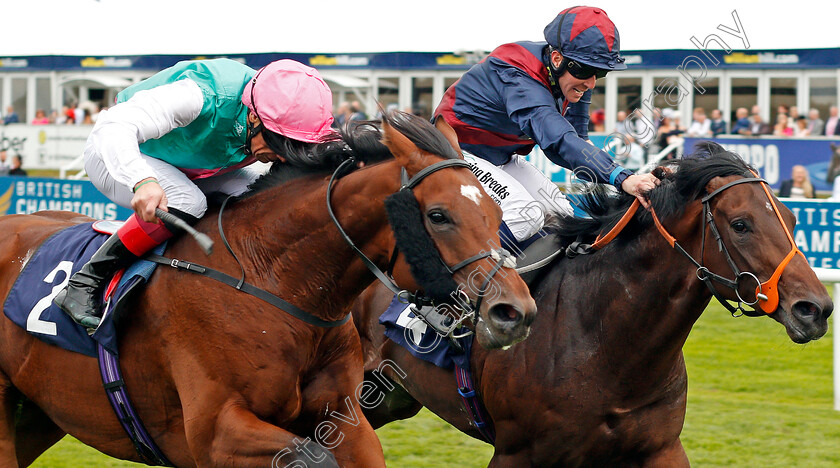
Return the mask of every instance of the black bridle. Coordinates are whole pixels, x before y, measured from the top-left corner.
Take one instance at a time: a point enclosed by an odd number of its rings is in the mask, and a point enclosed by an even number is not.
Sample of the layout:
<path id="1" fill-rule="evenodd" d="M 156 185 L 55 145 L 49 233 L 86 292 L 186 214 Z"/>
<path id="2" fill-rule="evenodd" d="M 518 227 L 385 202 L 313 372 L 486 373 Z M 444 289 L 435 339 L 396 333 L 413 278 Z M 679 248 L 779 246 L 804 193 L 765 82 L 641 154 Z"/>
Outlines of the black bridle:
<path id="1" fill-rule="evenodd" d="M 701 257 L 699 262 L 693 257 L 664 229 L 652 208 L 650 210 L 657 228 L 667 241 L 697 267 L 696 275 L 708 288 L 717 300 L 734 316 L 746 315 L 753 317 L 772 313 L 778 305 L 778 280 L 791 259 L 798 253 L 804 256 L 797 247 L 786 225 L 776 204 L 767 188 L 767 182 L 753 173 L 753 177 L 738 179 L 723 185 L 701 199 L 703 206 L 703 222 L 701 226 Z M 715 196 L 732 187 L 743 183 L 760 183 L 791 244 L 791 250 L 777 267 L 769 280 L 762 283 L 754 273 L 740 270 L 732 258 L 716 224 L 710 206 L 711 201 Z M 728 264 L 735 275 L 733 280 L 710 271 L 704 264 L 705 244 L 707 226 L 718 246 L 719 251 L 723 252 Z M 743 281 L 752 281 L 756 284 L 754 300 L 747 300 L 742 297 L 740 290 Z M 714 282 L 734 290 L 738 301 L 734 306 L 715 288 Z M 756 310 L 745 310 L 742 305 L 753 306 Z"/>
<path id="2" fill-rule="evenodd" d="M 360 250 L 346 233 L 335 215 L 331 203 L 331 195 L 336 179 L 356 164 L 355 159 L 351 158 L 342 163 L 331 176 L 327 191 L 327 209 L 342 237 L 379 281 L 391 290 L 404 303 L 414 304 L 417 309 L 440 302 L 447 302 L 467 312 L 472 310 L 472 314 L 466 313 L 458 320 L 451 321 L 446 330 L 441 330 L 434 324 L 429 323 L 436 331 L 449 335 L 467 318 L 471 315 L 475 321 L 483 299 L 493 278 L 503 266 L 515 267 L 513 256 L 503 248 L 480 252 L 451 266 L 442 259 L 431 238 L 423 225 L 422 214 L 411 216 L 411 224 L 404 226 L 390 222 L 396 238 L 396 242 L 387 271 L 391 271 L 394 265 L 402 243 L 404 252 L 412 250 L 414 246 L 406 245 L 408 237 L 403 231 L 422 232 L 425 262 L 431 258 L 449 278 L 451 286 L 448 291 L 439 292 L 432 297 L 400 288 L 394 281 L 390 274 L 386 274 Z M 488 257 L 497 262 L 487 275 L 479 289 L 475 305 L 471 306 L 466 292 L 457 285 L 451 277 L 457 272 L 472 263 Z M 446 168 L 470 168 L 470 164 L 461 159 L 447 159 L 433 164 L 424 168 L 409 179 L 405 168 L 401 168 L 401 188 L 391 197 L 400 196 L 413 200 L 417 204 L 412 190 L 431 174 Z M 412 267 L 412 272 L 421 287 L 428 278 L 417 277 L 411 256 L 406 255 L 406 259 Z M 386 200 L 386 206 L 389 210 L 389 219 L 393 209 Z M 444 301 L 444 295 L 450 299 Z"/>
<path id="3" fill-rule="evenodd" d="M 754 177 L 735 180 L 726 184 L 701 199 L 703 206 L 703 226 L 701 230 L 701 263 L 704 262 L 706 231 L 706 224 L 718 247 L 719 251 L 723 252 L 726 260 L 735 275 L 735 279 L 731 280 L 720 275 L 714 273 L 704 266 L 699 265 L 696 273 L 698 278 L 703 281 L 712 293 L 725 308 L 734 316 L 744 315 L 751 316 L 758 316 L 762 314 L 745 309 L 741 305 L 753 306 L 757 304 L 759 300 L 767 300 L 767 296 L 761 293 L 761 283 L 754 273 L 740 270 L 732 258 L 716 224 L 711 211 L 710 203 L 713 198 L 723 191 L 735 185 L 746 183 L 767 183 L 764 179 Z M 741 296 L 740 287 L 743 279 L 751 280 L 755 282 L 758 291 L 754 300 L 746 300 Z M 738 301 L 736 307 L 728 302 L 715 288 L 714 281 L 735 291 Z"/>

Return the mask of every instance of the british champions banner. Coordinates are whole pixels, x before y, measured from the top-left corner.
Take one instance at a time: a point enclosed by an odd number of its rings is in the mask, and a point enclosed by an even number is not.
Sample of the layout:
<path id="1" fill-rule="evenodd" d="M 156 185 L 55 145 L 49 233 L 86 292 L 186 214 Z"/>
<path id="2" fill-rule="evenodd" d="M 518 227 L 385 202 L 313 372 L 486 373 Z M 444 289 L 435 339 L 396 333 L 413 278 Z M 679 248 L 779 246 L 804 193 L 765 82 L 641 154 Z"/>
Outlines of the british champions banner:
<path id="1" fill-rule="evenodd" d="M 97 219 L 112 220 L 125 220 L 132 214 L 131 210 L 119 206 L 103 195 L 88 181 L 22 177 L 0 177 L 0 215 L 13 214 L 29 214 L 39 211 L 49 210 L 70 211 Z"/>
<path id="2" fill-rule="evenodd" d="M 812 267 L 840 269 L 840 202 L 821 200 L 806 200 L 780 199 L 796 216 L 797 224 L 793 234 L 795 243 L 805 256 Z"/>

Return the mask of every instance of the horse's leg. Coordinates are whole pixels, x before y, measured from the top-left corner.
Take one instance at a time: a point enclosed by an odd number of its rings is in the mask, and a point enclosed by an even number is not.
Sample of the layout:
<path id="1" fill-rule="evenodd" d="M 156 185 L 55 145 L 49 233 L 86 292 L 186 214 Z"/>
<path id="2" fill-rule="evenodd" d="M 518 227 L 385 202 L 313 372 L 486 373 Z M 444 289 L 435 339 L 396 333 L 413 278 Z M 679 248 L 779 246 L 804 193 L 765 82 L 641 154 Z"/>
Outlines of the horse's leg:
<path id="1" fill-rule="evenodd" d="M 20 393 L 14 388 L 6 375 L 0 372 L 0 468 L 10 468 L 19 466 L 16 455 L 15 446 L 16 442 L 15 435 L 15 419 L 18 403 L 21 398 Z"/>
<path id="2" fill-rule="evenodd" d="M 16 427 L 16 443 L 17 458 L 20 466 L 28 466 L 32 463 L 43 453 L 63 438 L 66 433 L 51 420 L 39 407 L 29 400 L 25 400 L 22 404 L 18 421 Z"/>
<path id="3" fill-rule="evenodd" d="M 353 396 L 345 396 L 343 400 L 337 399 L 325 407 L 322 414 L 324 418 L 319 421 L 314 432 L 316 441 L 323 444 L 332 451 L 341 467 L 374 468 L 385 468 L 384 456 L 381 444 L 374 430 L 364 415 L 360 406 Z"/>
<path id="4" fill-rule="evenodd" d="M 305 467 L 339 468 L 332 454 L 309 438 L 298 436 L 290 432 L 261 420 L 250 410 L 244 407 L 239 397 L 233 397 L 220 405 L 219 409 L 212 411 L 213 406 L 201 408 L 197 406 L 185 408 L 185 426 L 191 453 L 198 466 L 272 467 L 286 468 Z"/>
<path id="5" fill-rule="evenodd" d="M 302 414 L 315 415 L 315 424 L 314 436 L 316 441 L 330 449 L 342 467 L 352 467 L 367 468 L 385 467 L 384 457 L 380 441 L 361 409 L 360 400 L 368 407 L 377 401 L 379 396 L 373 384 L 364 384 L 352 371 L 361 368 L 360 356 L 354 353 L 345 353 L 321 369 L 319 373 L 302 391 L 304 404 Z"/>
<path id="6" fill-rule="evenodd" d="M 413 417 L 422 409 L 422 405 L 398 384 L 387 377 L 377 372 L 365 372 L 365 381 L 375 386 L 375 390 L 385 395 L 379 404 L 364 409 L 365 416 L 373 427 L 377 429 L 393 421 L 407 419 Z"/>
<path id="7" fill-rule="evenodd" d="M 686 453 L 681 443 L 680 439 L 676 439 L 676 441 L 668 446 L 646 458 L 641 464 L 641 468 L 688 468 L 690 464 Z"/>

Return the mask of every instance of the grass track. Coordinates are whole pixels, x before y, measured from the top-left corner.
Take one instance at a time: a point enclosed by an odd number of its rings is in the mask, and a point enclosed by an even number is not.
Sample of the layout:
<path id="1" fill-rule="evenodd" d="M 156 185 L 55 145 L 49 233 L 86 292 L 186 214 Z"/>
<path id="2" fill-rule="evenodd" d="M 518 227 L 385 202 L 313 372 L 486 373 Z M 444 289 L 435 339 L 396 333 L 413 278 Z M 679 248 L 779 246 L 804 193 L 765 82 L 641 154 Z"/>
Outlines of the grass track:
<path id="1" fill-rule="evenodd" d="M 766 318 L 752 319 L 744 317 L 734 320 L 718 303 L 713 303 L 694 327 L 685 349 L 689 378 L 688 412 L 682 440 L 693 466 L 706 468 L 725 467 L 780 467 L 840 468 L 840 412 L 833 411 L 832 366 L 832 330 L 820 341 L 803 346 L 793 344 L 778 323 Z M 389 467 L 485 467 L 492 455 L 492 448 L 458 432 L 429 412 L 425 410 L 414 419 L 394 423 L 378 431 Z M 34 466 L 44 468 L 97 467 L 132 467 L 145 466 L 114 460 L 67 437 L 37 460 Z"/>

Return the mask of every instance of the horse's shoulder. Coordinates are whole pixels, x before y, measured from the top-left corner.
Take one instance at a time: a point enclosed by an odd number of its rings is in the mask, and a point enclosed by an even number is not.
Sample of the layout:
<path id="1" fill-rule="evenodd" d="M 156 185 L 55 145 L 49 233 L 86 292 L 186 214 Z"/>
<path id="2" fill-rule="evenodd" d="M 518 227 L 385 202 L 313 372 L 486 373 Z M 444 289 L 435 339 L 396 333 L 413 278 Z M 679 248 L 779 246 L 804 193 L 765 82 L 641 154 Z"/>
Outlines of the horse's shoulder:
<path id="1" fill-rule="evenodd" d="M 30 248 L 39 245 L 56 232 L 76 224 L 93 221 L 93 219 L 76 213 L 64 211 L 41 211 L 31 214 L 13 214 L 0 217 L 0 232 L 5 233 L 0 240 L 0 245 L 6 244 L 3 250 L 10 251 L 12 247 Z"/>
<path id="2" fill-rule="evenodd" d="M 46 211 L 39 211 L 31 214 L 34 216 L 44 218 L 55 221 L 70 221 L 75 224 L 94 221 L 94 219 L 78 213 L 67 211 L 52 211 L 48 210 Z"/>

